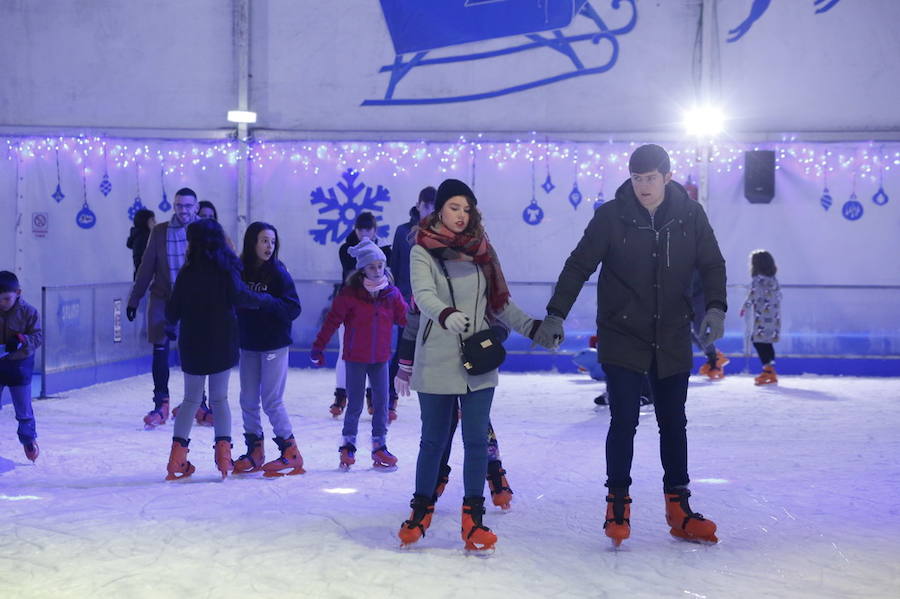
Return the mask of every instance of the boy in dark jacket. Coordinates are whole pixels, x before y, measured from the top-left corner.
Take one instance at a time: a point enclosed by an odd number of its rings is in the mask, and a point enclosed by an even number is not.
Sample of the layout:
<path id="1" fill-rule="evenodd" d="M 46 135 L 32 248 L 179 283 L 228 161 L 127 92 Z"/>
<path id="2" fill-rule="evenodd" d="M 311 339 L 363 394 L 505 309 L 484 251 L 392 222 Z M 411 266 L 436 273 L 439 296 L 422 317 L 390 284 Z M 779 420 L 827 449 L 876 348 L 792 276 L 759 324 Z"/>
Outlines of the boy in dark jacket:
<path id="1" fill-rule="evenodd" d="M 606 442 L 607 483 L 608 490 L 605 532 L 617 546 L 630 535 L 630 487 L 634 436 L 638 422 L 641 378 L 649 375 L 658 423 L 667 521 L 672 535 L 692 541 L 716 542 L 715 524 L 689 508 L 685 403 L 689 376 L 692 369 L 690 283 L 694 269 L 699 271 L 707 308 L 699 332 L 702 344 L 708 345 L 723 335 L 726 305 L 726 265 L 702 207 L 690 199 L 682 186 L 671 179 L 670 160 L 665 150 L 656 144 L 637 147 L 629 161 L 630 178 L 616 191 L 615 199 L 599 207 L 561 272 L 543 322 L 533 339 L 544 346 L 560 343 L 564 336 L 562 324 L 584 283 L 602 261 L 598 290 L 598 357 L 607 376 L 611 420 Z"/>
<path id="2" fill-rule="evenodd" d="M 4 343 L 0 351 L 0 396 L 4 387 L 9 387 L 18 423 L 18 436 L 27 458 L 33 462 L 38 458 L 39 450 L 31 398 L 31 383 L 33 372 L 35 350 L 42 344 L 43 336 L 38 311 L 21 297 L 21 289 L 16 275 L 8 271 L 0 271 L 0 342 Z"/>

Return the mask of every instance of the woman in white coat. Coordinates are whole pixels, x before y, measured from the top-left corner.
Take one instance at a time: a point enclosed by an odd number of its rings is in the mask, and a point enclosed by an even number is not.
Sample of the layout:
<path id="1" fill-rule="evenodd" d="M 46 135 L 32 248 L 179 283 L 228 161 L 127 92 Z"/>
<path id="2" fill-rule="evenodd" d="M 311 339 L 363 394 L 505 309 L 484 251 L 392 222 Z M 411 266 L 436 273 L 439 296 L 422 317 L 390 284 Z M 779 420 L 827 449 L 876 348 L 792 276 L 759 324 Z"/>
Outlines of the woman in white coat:
<path id="1" fill-rule="evenodd" d="M 496 254 L 483 229 L 475 195 L 464 182 L 448 178 L 437 189 L 434 212 L 422 223 L 410 255 L 412 292 L 423 318 L 416 339 L 414 367 L 410 387 L 418 392 L 422 422 L 420 449 L 417 461 L 415 493 L 411 502 L 412 514 L 402 525 L 398 535 L 404 545 L 419 541 L 430 524 L 434 508 L 434 493 L 439 473 L 439 468 L 458 400 L 462 415 L 462 432 L 465 454 L 463 475 L 465 491 L 462 513 L 462 537 L 467 549 L 491 549 L 497 536 L 482 524 L 487 457 L 487 436 L 491 404 L 498 378 L 497 369 L 478 375 L 469 375 L 461 360 L 461 341 L 480 331 L 490 328 L 488 317 L 498 319 L 514 330 L 530 338 L 540 324 L 513 303 Z"/>

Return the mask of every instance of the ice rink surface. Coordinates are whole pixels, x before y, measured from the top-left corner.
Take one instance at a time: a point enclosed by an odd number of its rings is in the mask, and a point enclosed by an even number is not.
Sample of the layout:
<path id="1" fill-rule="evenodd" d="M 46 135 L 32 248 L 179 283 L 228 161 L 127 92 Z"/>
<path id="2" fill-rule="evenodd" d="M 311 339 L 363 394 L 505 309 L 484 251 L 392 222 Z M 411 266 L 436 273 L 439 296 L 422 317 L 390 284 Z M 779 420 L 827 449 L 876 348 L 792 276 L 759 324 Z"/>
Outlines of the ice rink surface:
<path id="1" fill-rule="evenodd" d="M 291 370 L 285 399 L 308 473 L 274 480 L 253 475 L 221 482 L 213 464 L 212 429 L 194 426 L 190 457 L 198 470 L 189 481 L 165 483 L 172 424 L 150 432 L 142 430 L 141 418 L 150 405 L 151 375 L 70 391 L 64 397 L 34 402 L 42 454 L 34 466 L 26 461 L 16 438 L 12 405 L 0 410 L 0 598 L 300 597 L 331 598 L 548 597 L 808 597 L 813 598 L 900 597 L 900 379 L 807 376 L 782 378 L 778 387 L 755 388 L 749 375 L 733 375 L 714 383 L 692 377 L 688 405 L 692 507 L 718 523 L 719 545 L 700 546 L 672 539 L 665 524 L 656 428 L 652 409 L 644 410 L 635 443 L 632 538 L 613 551 L 602 530 L 604 506 L 604 443 L 609 413 L 591 402 L 602 386 L 584 376 L 556 374 L 502 374 L 492 414 L 514 499 L 509 514 L 490 508 L 484 522 L 500 536 L 495 553 L 485 557 L 465 555 L 459 535 L 462 443 L 457 432 L 450 482 L 426 537 L 412 549 L 400 550 L 396 532 L 409 511 L 418 441 L 418 404 L 413 398 L 403 398 L 387 444 L 400 461 L 396 473 L 373 472 L 366 451 L 360 451 L 355 469 L 345 474 L 337 469 L 340 423 L 328 414 L 334 383 L 334 371 Z M 235 371 L 230 385 L 235 459 L 244 451 Z M 368 449 L 370 419 L 364 412 L 358 445 Z M 181 396 L 181 374 L 172 370 L 173 402 Z M 277 456 L 274 442 L 266 441 L 267 460 Z"/>

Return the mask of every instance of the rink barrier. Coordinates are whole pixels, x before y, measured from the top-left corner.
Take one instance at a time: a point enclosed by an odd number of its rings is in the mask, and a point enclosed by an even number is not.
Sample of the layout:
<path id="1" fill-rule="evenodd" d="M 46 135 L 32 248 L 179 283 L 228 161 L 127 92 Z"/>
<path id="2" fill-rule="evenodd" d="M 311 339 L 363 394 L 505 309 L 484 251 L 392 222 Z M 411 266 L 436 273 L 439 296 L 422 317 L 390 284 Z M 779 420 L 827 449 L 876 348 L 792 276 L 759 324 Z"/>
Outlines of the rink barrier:
<path id="1" fill-rule="evenodd" d="M 893 307 L 900 304 L 900 285 L 783 285 L 782 338 L 776 345 L 778 372 L 786 374 L 840 374 L 864 376 L 900 376 L 900 324 Z M 146 338 L 146 298 L 141 302 L 136 320 L 129 323 L 124 314 L 132 282 L 42 287 L 41 305 L 45 339 L 35 366 L 41 377 L 40 396 L 45 397 L 71 389 L 150 372 L 152 349 Z M 552 371 L 566 373 L 578 372 L 570 357 L 588 346 L 589 337 L 595 333 L 596 281 L 587 282 L 566 321 L 567 338 L 558 353 L 531 347 L 531 341 L 515 333 L 505 343 L 509 356 L 501 369 L 508 372 Z M 310 347 L 329 305 L 336 281 L 323 279 L 295 279 L 303 311 L 292 327 L 294 341 L 288 360 L 292 367 L 308 368 Z M 725 372 L 756 372 L 760 368 L 747 334 L 750 316 L 741 319 L 738 314 L 749 287 L 746 283 L 728 285 L 729 309 L 726 320 L 726 335 L 717 345 L 732 361 Z M 509 282 L 513 299 L 525 312 L 543 316 L 554 282 Z M 337 335 L 333 336 L 326 350 L 326 366 L 333 367 L 337 356 Z M 696 353 L 695 368 L 702 364 L 702 356 Z M 172 351 L 172 363 L 177 363 L 177 351 Z"/>

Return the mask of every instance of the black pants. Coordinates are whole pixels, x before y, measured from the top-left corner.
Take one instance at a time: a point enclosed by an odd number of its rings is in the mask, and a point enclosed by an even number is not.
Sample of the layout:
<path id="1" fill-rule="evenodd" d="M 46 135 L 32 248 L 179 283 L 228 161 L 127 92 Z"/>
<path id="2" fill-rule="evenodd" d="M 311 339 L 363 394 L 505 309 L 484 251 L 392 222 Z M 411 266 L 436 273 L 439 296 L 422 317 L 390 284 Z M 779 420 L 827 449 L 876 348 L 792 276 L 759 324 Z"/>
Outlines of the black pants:
<path id="1" fill-rule="evenodd" d="M 391 359 L 389 366 L 389 393 L 391 408 L 395 407 L 398 395 L 395 389 L 394 381 L 399 369 L 399 345 L 405 328 L 397 326 L 397 345 Z"/>
<path id="2" fill-rule="evenodd" d="M 164 399 L 168 401 L 169 395 L 168 383 L 169 379 L 169 351 L 170 345 L 168 341 L 163 344 L 153 344 L 152 367 L 152 373 L 154 385 L 154 402 L 158 404 Z"/>
<path id="3" fill-rule="evenodd" d="M 760 361 L 764 366 L 771 363 L 775 360 L 775 353 L 773 344 L 769 343 L 760 343 L 754 342 L 753 344 L 758 354 Z"/>
<path id="4" fill-rule="evenodd" d="M 648 375 L 610 364 L 602 364 L 606 375 L 611 420 L 606 442 L 607 488 L 628 488 L 632 481 L 630 474 L 633 457 L 633 443 L 639 419 L 641 386 L 646 375 L 652 389 L 660 438 L 660 457 L 664 472 L 663 483 L 665 489 L 688 484 L 686 423 L 685 406 L 689 376 L 687 372 L 660 379 L 654 362 Z"/>

